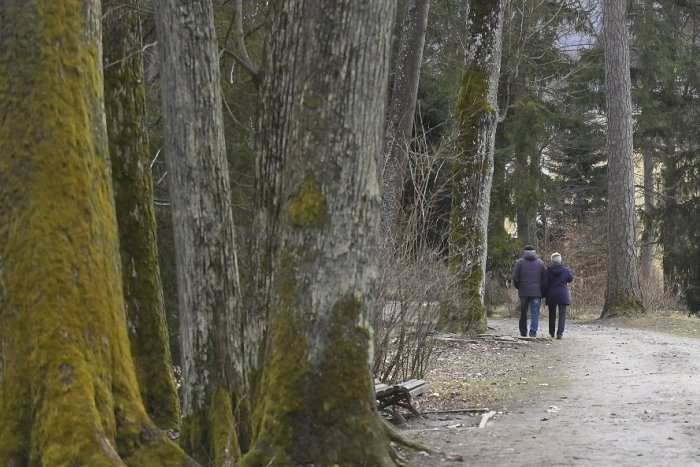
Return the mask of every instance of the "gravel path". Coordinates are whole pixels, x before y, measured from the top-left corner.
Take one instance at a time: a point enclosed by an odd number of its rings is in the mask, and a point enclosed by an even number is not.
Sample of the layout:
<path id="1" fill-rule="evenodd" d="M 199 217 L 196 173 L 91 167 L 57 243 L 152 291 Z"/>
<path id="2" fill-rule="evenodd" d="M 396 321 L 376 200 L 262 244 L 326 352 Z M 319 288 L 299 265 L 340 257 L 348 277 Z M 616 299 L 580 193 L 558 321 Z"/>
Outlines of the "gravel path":
<path id="1" fill-rule="evenodd" d="M 640 330 L 571 322 L 563 341 L 552 341 L 553 351 L 544 355 L 552 383 L 510 407 L 510 412 L 496 417 L 483 428 L 451 428 L 411 431 L 407 435 L 442 452 L 434 455 L 411 454 L 410 461 L 416 466 L 461 465 L 513 465 L 536 466 L 570 465 L 615 466 L 639 465 L 664 466 L 700 466 L 700 340 Z M 496 323 L 496 327 L 517 328 L 517 321 L 503 320 Z"/>

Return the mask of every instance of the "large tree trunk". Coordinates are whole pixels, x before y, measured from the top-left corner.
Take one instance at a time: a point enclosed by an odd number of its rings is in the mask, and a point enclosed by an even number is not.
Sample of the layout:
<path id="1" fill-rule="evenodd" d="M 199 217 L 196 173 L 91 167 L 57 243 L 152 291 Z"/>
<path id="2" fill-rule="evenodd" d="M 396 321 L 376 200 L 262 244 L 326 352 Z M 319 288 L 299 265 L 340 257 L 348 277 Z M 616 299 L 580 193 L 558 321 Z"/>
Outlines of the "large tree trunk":
<path id="1" fill-rule="evenodd" d="M 107 150 L 103 90 L 100 4 L 96 0 L 28 1 L 0 0 L 0 142 L 0 465 L 13 466 L 97 465 L 101 466 L 150 465 L 177 466 L 189 463 L 184 453 L 171 443 L 148 417 L 141 400 L 127 334 L 114 203 Z"/>
<path id="2" fill-rule="evenodd" d="M 408 162 L 409 150 L 414 124 L 414 117 L 427 24 L 430 0 L 407 0 L 400 44 L 395 69 L 394 81 L 388 117 L 384 148 L 385 159 L 382 175 L 383 196 L 382 201 L 382 238 L 390 244 L 396 239 L 397 225 L 401 211 L 401 205 L 404 183 L 404 172 Z"/>
<path id="3" fill-rule="evenodd" d="M 115 195 L 127 322 L 132 354 L 135 361 L 140 390 L 148 414 L 161 428 L 177 428 L 180 422 L 179 403 L 170 353 L 163 301 L 163 294 L 156 241 L 156 223 L 153 205 L 153 191 L 145 116 L 145 91 L 143 81 L 143 62 L 140 54 L 133 53 L 141 47 L 141 25 L 137 8 L 138 0 L 108 0 L 103 2 L 105 81 L 105 100 L 110 156 Z"/>
<path id="4" fill-rule="evenodd" d="M 633 165 L 631 87 L 629 61 L 629 35 L 626 22 L 627 2 L 616 0 L 604 0 L 604 25 L 607 116 L 608 180 L 608 259 L 607 282 L 604 307 L 602 317 L 634 313 L 643 311 L 636 256 L 634 180 Z"/>
<path id="5" fill-rule="evenodd" d="M 235 406 L 245 392 L 241 367 L 240 293 L 229 175 L 224 143 L 218 57 L 211 1 L 156 0 L 156 22 L 161 54 L 161 86 L 165 135 L 165 147 L 172 207 L 177 269 L 182 369 L 182 444 L 196 458 L 216 466 L 231 464 L 239 452 L 234 417 Z"/>
<path id="6" fill-rule="evenodd" d="M 267 223 L 274 235 L 272 265 L 265 267 L 270 279 L 270 323 L 258 404 L 260 419 L 253 449 L 242 459 L 242 465 L 393 465 L 392 454 L 376 410 L 370 366 L 372 362 L 370 316 L 375 306 L 374 289 L 378 273 L 377 254 L 380 214 L 379 162 L 381 158 L 391 28 L 395 11 L 394 0 L 366 2 L 281 0 L 271 3 L 272 36 L 264 82 L 261 127 L 261 197 L 267 210 Z"/>
<path id="7" fill-rule="evenodd" d="M 480 333 L 486 331 L 486 313 L 484 302 L 485 270 L 486 266 L 488 221 L 493 173 L 495 136 L 497 121 L 497 90 L 500 67 L 503 12 L 501 1 L 480 0 L 471 2 L 467 22 L 469 37 L 464 70 L 456 108 L 456 153 L 453 165 L 454 178 L 450 232 L 450 256 L 449 261 L 450 275 L 460 297 L 460 304 L 443 309 L 443 320 L 449 328 L 466 333 Z"/>

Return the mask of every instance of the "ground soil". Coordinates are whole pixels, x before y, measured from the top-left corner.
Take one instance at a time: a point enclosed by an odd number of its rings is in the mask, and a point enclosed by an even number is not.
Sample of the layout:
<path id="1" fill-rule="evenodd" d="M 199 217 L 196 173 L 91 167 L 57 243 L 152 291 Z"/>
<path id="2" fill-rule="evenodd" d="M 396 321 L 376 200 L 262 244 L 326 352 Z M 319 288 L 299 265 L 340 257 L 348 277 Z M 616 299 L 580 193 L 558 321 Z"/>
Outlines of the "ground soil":
<path id="1" fill-rule="evenodd" d="M 474 338 L 444 336 L 438 341 L 436 357 L 426 377 L 431 391 L 415 399 L 419 409 L 426 413 L 422 419 L 408 417 L 397 426 L 406 438 L 421 444 L 433 452 L 398 448 L 402 455 L 414 466 L 475 465 L 483 466 L 524 465 L 530 466 L 573 465 L 700 465 L 700 319 L 671 315 L 655 315 L 637 319 L 569 321 L 563 340 L 549 339 L 546 320 L 540 323 L 540 339 L 519 339 L 517 318 L 498 318 L 489 320 L 490 337 Z M 495 412 L 482 429 L 478 427 L 484 413 Z M 472 413 L 454 411 L 467 408 L 488 411 Z M 497 340 L 492 336 L 507 336 Z"/>

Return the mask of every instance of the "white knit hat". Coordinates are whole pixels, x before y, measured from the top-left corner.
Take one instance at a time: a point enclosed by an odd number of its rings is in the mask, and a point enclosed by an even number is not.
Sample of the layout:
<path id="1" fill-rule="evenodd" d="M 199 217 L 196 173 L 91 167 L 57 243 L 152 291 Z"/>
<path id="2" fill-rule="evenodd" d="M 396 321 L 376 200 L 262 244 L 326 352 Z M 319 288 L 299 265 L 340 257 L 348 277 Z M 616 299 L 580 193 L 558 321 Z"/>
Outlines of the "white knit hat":
<path id="1" fill-rule="evenodd" d="M 556 263 L 560 263 L 562 262 L 562 258 L 560 253 L 556 252 L 551 255 L 551 261 Z"/>

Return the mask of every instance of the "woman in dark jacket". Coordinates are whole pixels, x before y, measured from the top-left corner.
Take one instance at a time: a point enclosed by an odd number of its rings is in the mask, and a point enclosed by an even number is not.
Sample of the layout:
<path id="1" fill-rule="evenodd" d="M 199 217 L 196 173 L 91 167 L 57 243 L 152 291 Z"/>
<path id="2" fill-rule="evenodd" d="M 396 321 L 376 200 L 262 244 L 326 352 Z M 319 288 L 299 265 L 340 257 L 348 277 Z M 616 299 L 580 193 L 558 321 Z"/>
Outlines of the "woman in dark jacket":
<path id="1" fill-rule="evenodd" d="M 556 328 L 556 338 L 561 340 L 563 335 L 565 326 L 567 308 L 570 303 L 570 297 L 568 287 L 568 283 L 573 280 L 573 276 L 570 270 L 562 262 L 562 258 L 560 253 L 553 253 L 551 256 L 552 263 L 547 269 L 546 292 L 546 301 L 549 311 L 549 332 L 551 337 L 555 336 L 556 315 L 557 305 L 559 308 L 559 322 Z"/>

